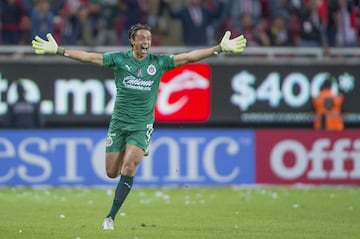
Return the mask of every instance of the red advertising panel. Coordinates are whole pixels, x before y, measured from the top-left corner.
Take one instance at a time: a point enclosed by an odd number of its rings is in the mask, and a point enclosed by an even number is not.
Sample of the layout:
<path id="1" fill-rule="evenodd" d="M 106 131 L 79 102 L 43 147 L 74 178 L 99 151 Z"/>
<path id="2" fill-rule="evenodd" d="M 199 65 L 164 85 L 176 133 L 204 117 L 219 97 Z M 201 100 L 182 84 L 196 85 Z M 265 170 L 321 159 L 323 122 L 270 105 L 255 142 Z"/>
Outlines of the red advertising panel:
<path id="1" fill-rule="evenodd" d="M 256 182 L 268 184 L 292 184 L 296 183 L 313 184 L 360 184 L 360 130 L 346 130 L 342 132 L 328 132 L 309 130 L 258 130 L 256 133 Z"/>
<path id="2" fill-rule="evenodd" d="M 181 121 L 188 122 L 206 122 L 210 116 L 210 87 L 211 69 L 209 64 L 199 63 L 197 64 L 189 64 L 166 72 L 162 77 L 159 89 L 159 93 L 155 110 L 155 117 L 157 122 L 177 122 Z"/>

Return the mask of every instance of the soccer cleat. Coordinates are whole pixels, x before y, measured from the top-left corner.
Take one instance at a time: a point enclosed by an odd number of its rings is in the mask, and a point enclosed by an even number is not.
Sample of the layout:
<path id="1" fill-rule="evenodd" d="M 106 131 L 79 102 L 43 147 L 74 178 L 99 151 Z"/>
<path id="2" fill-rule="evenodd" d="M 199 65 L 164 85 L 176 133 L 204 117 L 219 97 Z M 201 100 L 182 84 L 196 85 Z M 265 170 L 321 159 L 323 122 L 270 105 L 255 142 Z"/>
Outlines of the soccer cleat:
<path id="1" fill-rule="evenodd" d="M 105 218 L 102 225 L 102 229 L 105 230 L 114 230 L 114 222 L 112 218 L 110 217 L 106 217 L 108 218 Z"/>

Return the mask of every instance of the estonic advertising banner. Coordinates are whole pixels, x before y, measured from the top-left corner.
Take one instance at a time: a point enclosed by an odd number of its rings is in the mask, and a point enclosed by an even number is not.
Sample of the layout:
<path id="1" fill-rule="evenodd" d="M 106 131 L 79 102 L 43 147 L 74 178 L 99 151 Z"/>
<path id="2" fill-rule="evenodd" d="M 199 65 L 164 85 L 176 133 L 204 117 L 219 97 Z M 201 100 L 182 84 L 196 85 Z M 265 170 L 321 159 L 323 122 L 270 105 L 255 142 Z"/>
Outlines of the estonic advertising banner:
<path id="1" fill-rule="evenodd" d="M 150 149 L 150 155 L 143 158 L 137 171 L 135 186 L 175 186 L 198 185 L 224 185 L 253 184 L 255 179 L 254 138 L 253 130 L 232 130 L 214 129 L 192 130 L 173 130 L 159 129 L 154 131 Z M 105 142 L 107 133 L 105 129 L 65 130 L 0 130 L 0 186 L 47 186 L 99 186 L 117 183 L 118 179 L 109 179 L 105 174 Z"/>

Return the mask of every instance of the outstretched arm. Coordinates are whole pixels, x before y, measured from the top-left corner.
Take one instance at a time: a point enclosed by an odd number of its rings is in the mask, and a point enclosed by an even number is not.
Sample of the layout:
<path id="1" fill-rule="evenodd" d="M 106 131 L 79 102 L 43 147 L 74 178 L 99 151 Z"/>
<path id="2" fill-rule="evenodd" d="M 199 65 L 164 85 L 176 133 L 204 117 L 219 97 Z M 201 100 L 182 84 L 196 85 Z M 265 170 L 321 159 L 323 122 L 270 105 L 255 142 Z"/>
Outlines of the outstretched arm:
<path id="1" fill-rule="evenodd" d="M 189 63 L 200 61 L 214 55 L 214 48 L 210 47 L 212 48 L 207 48 L 194 50 L 189 52 L 185 53 L 178 54 L 174 56 L 174 64 L 176 67 L 179 66 Z"/>
<path id="2" fill-rule="evenodd" d="M 82 62 L 86 63 L 90 63 L 95 64 L 101 66 L 103 65 L 103 55 L 99 53 L 89 52 L 84 51 L 80 50 L 70 49 L 64 49 L 64 53 L 63 55 L 72 59 Z"/>
<path id="3" fill-rule="evenodd" d="M 46 35 L 48 40 L 45 40 L 37 36 L 35 38 L 32 42 L 32 46 L 35 50 L 36 55 L 37 54 L 53 54 L 62 55 L 68 57 L 72 59 L 86 63 L 90 63 L 95 64 L 101 66 L 103 65 L 103 58 L 102 54 L 98 53 L 93 53 L 80 50 L 68 49 L 62 48 L 64 47 L 59 47 L 57 43 L 51 34 L 50 33 Z"/>
<path id="4" fill-rule="evenodd" d="M 231 32 L 227 31 L 221 41 L 220 44 L 213 47 L 194 50 L 189 52 L 185 53 L 178 54 L 174 56 L 174 65 L 176 66 L 180 66 L 185 64 L 199 61 L 222 52 L 235 53 L 242 53 L 246 46 L 246 40 L 243 35 L 241 35 L 235 38 L 231 39 L 230 40 Z"/>

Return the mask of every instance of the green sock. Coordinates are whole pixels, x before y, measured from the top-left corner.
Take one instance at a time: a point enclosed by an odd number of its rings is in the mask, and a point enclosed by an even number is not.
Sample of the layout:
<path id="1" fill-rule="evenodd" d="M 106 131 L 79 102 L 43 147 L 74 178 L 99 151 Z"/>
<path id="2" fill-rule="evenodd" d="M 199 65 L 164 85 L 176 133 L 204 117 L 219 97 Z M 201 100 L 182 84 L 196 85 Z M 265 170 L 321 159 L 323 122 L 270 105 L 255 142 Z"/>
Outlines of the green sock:
<path id="1" fill-rule="evenodd" d="M 121 175 L 120 180 L 116 188 L 113 203 L 110 211 L 106 217 L 110 217 L 114 220 L 116 215 L 119 210 L 121 206 L 125 200 L 131 189 L 133 184 L 133 176 L 129 176 Z"/>

